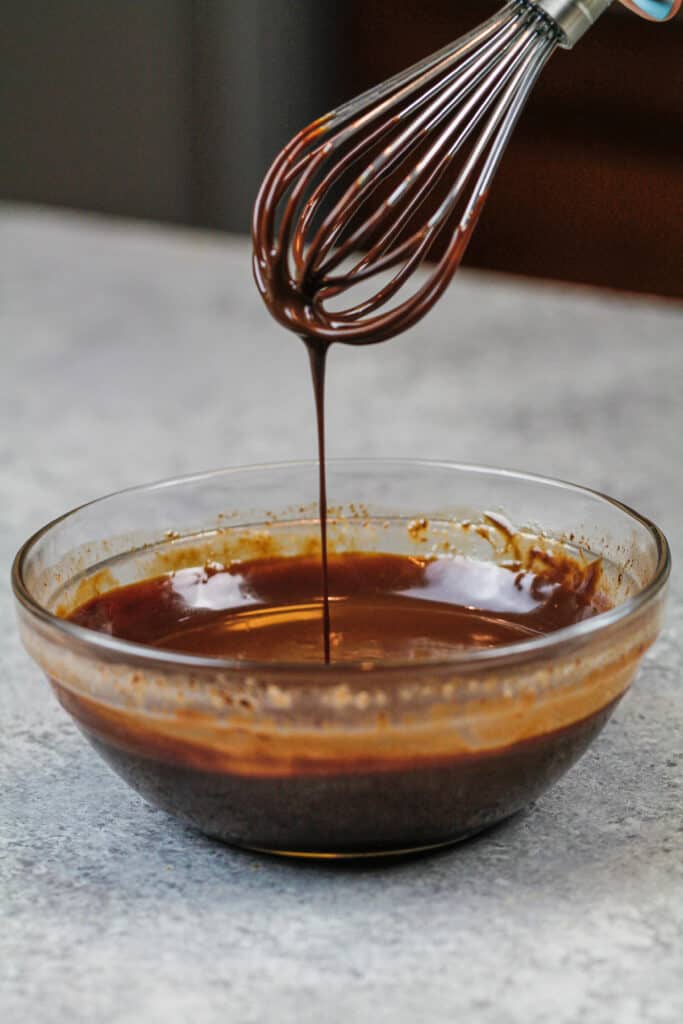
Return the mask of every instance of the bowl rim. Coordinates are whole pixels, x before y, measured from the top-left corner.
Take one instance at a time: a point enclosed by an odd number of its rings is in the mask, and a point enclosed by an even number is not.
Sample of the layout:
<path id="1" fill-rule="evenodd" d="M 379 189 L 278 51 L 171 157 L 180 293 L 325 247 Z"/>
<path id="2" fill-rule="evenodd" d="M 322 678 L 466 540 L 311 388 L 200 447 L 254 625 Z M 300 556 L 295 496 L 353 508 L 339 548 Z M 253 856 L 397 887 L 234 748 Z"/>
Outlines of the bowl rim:
<path id="1" fill-rule="evenodd" d="M 448 656 L 425 660 L 418 665 L 409 659 L 394 659 L 370 664 L 366 661 L 312 662 L 270 662 L 201 656 L 166 650 L 100 633 L 55 615 L 42 606 L 29 592 L 23 577 L 25 562 L 32 548 L 53 528 L 84 509 L 123 495 L 201 482 L 215 477 L 273 470 L 317 468 L 317 459 L 301 459 L 227 467 L 161 479 L 120 489 L 82 503 L 50 521 L 32 534 L 19 548 L 12 564 L 11 579 L 15 600 L 33 617 L 77 644 L 141 664 L 176 669 L 226 671 L 250 674 L 257 672 L 278 676 L 296 672 L 297 676 L 349 674 L 360 670 L 367 679 L 371 667 L 374 674 L 406 669 L 432 671 L 445 668 L 499 668 L 603 633 L 633 616 L 656 598 L 667 582 L 671 568 L 671 552 L 666 536 L 655 523 L 626 504 L 595 489 L 540 474 L 474 463 L 418 458 L 351 457 L 327 459 L 328 468 L 377 465 L 447 470 L 463 473 L 483 474 L 543 485 L 599 499 L 624 513 L 646 529 L 657 545 L 657 562 L 652 579 L 643 589 L 611 609 L 539 637 L 487 649 L 453 651 Z"/>

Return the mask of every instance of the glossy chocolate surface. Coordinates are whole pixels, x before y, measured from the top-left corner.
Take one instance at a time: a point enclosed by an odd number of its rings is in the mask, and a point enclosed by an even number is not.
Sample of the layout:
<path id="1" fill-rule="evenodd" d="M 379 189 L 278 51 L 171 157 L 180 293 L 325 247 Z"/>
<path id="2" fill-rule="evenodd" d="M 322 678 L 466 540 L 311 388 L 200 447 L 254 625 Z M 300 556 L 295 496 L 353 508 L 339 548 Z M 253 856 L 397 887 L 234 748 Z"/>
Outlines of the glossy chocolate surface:
<path id="1" fill-rule="evenodd" d="M 513 813 L 535 798 L 579 757 L 608 718 L 614 701 L 573 723 L 515 742 L 477 751 L 424 750 L 420 756 L 399 741 L 378 759 L 372 737 L 351 756 L 320 761 L 293 746 L 291 758 L 281 758 L 277 766 L 223 761 L 216 751 L 155 734 L 154 722 L 106 713 L 94 702 L 55 685 L 60 698 L 110 765 L 147 799 L 220 839 L 257 848 L 324 854 L 355 854 L 424 847 L 464 837 Z M 594 614 L 596 572 L 589 567 L 569 580 L 565 568 L 538 573 L 460 558 L 428 559 L 386 554 L 332 554 L 329 566 L 332 662 L 414 661 L 416 667 L 457 650 L 494 647 L 545 634 Z M 276 664 L 320 662 L 320 560 L 302 556 L 187 569 L 113 590 L 89 601 L 70 616 L 81 625 L 158 648 Z"/>

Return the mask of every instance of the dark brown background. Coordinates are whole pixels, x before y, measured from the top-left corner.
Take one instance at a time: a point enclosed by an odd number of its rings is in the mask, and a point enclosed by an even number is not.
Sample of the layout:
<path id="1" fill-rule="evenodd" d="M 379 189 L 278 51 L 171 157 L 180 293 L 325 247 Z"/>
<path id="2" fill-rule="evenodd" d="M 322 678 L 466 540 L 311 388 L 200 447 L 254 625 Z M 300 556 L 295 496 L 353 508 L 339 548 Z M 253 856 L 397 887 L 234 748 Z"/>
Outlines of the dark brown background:
<path id="1" fill-rule="evenodd" d="M 246 230 L 255 188 L 271 157 L 291 133 L 316 114 L 439 47 L 490 14 L 498 5 L 480 0 L 346 0 L 341 4 L 314 0 L 88 0 L 4 0 L 0 51 L 3 85 L 0 95 L 0 196 L 235 230 Z M 542 76 L 509 148 L 467 258 L 469 264 L 676 296 L 683 296 L 683 18 L 664 26 L 645 24 L 616 5 L 571 53 L 558 52 Z"/>

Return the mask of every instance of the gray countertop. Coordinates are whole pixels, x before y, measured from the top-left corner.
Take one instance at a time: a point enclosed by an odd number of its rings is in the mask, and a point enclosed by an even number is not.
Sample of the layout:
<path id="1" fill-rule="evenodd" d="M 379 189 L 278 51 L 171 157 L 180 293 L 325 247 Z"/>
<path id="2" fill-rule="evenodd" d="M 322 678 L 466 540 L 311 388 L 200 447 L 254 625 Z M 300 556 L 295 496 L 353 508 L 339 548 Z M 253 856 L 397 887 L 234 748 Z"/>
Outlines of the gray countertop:
<path id="1" fill-rule="evenodd" d="M 123 486 L 201 468 L 314 455 L 313 414 L 303 348 L 269 320 L 251 284 L 247 243 L 222 237 L 8 206 L 0 215 L 0 509 L 2 730 L 0 748 L 0 1017 L 9 1024 L 38 1021 L 132 1024 L 403 1022 L 677 1024 L 683 1019 L 683 810 L 682 583 L 674 571 L 668 628 L 606 730 L 577 767 L 532 809 L 481 838 L 439 854 L 397 862 L 338 867 L 258 857 L 220 846 L 145 804 L 98 760 L 60 708 L 17 640 L 7 578 L 15 547 L 42 523 L 79 502 Z M 408 336 L 369 350 L 333 350 L 329 386 L 330 454 L 387 454 L 481 461 L 556 475 L 606 490 L 654 518 L 669 535 L 675 557 L 682 555 L 683 309 L 671 303 L 464 271 L 436 311 Z"/>

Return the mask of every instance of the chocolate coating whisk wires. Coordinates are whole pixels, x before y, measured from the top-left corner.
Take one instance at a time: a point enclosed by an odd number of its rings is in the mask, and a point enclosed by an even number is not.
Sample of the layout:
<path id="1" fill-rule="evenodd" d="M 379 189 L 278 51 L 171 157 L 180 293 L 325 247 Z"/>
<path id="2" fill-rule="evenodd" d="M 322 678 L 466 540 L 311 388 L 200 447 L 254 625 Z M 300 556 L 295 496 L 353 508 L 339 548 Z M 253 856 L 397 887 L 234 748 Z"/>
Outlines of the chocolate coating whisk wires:
<path id="1" fill-rule="evenodd" d="M 254 271 L 259 290 L 274 316 L 288 328 L 310 339 L 360 344 L 381 341 L 408 328 L 426 313 L 446 287 L 461 260 L 498 165 L 535 80 L 557 46 L 567 43 L 562 30 L 538 4 L 515 0 L 463 38 L 316 121 L 299 133 L 276 158 L 261 187 L 253 212 Z M 413 275 L 439 243 L 443 248 L 426 275 Z"/>

